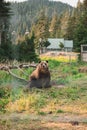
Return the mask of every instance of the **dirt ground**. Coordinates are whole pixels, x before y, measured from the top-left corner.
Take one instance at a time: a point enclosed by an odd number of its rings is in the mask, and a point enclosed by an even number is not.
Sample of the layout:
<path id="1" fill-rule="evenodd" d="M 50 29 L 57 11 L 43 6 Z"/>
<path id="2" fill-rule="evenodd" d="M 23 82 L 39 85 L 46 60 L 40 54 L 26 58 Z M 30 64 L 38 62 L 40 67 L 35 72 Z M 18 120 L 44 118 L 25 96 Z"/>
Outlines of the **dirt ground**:
<path id="1" fill-rule="evenodd" d="M 11 114 L 1 114 L 0 117 L 0 130 L 87 130 L 87 117 L 86 113 L 85 115 L 76 115 L 75 113 L 75 115 L 71 113 L 51 114 L 52 113 L 45 115 L 35 115 L 31 114 L 31 115 L 27 113 L 13 113 Z"/>
<path id="2" fill-rule="evenodd" d="M 54 56 L 52 57 L 57 56 L 70 56 L 68 55 L 74 56 L 78 56 L 79 54 L 80 53 L 71 52 L 59 51 L 48 51 L 48 52 L 40 54 L 40 56 L 52 56 L 50 57 Z"/>

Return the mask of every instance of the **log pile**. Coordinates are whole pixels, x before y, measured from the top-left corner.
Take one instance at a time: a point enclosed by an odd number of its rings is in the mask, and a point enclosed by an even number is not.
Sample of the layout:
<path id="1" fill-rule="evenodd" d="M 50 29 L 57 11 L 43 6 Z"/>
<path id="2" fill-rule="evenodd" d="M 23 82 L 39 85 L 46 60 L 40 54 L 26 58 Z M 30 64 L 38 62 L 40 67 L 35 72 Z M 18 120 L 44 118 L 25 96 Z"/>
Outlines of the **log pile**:
<path id="1" fill-rule="evenodd" d="M 13 69 L 17 69 L 21 68 L 19 69 L 23 68 L 27 68 L 31 67 L 36 68 L 37 65 L 35 64 L 25 64 L 13 65 L 0 64 L 0 70 L 8 71 L 9 70 Z"/>
<path id="2" fill-rule="evenodd" d="M 82 66 L 84 67 L 80 67 L 79 70 L 80 73 L 87 73 L 87 66 Z"/>
<path id="3" fill-rule="evenodd" d="M 0 70 L 6 71 L 7 72 L 13 77 L 17 78 L 17 79 L 25 81 L 27 84 L 28 82 L 28 81 L 20 77 L 19 77 L 10 70 L 13 69 L 17 69 L 21 71 L 23 73 L 24 73 L 25 76 L 26 74 L 22 69 L 23 68 L 27 68 L 31 67 L 36 68 L 37 64 L 33 63 L 31 64 L 26 64 L 12 65 L 4 64 L 0 64 Z M 29 75 L 27 75 L 27 76 L 28 76 Z"/>

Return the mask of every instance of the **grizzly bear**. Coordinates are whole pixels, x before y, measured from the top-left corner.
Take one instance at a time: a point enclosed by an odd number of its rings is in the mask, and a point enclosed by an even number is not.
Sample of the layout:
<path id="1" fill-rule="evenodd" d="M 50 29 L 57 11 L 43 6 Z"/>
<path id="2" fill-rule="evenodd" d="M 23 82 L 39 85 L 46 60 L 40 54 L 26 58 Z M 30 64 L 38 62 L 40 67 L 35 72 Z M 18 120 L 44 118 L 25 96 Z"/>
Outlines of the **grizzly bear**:
<path id="1" fill-rule="evenodd" d="M 50 79 L 50 73 L 48 65 L 48 61 L 40 61 L 36 68 L 32 73 L 30 76 L 29 86 L 30 88 L 34 87 L 39 88 L 46 88 L 51 87 L 50 81 L 51 77 Z"/>

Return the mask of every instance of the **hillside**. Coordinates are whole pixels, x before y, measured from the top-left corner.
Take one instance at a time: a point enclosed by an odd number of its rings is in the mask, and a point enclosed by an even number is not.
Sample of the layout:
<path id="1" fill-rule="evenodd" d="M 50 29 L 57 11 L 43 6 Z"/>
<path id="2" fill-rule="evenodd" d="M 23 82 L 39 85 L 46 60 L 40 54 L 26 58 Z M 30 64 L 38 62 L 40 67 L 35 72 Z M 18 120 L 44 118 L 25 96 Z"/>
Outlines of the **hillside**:
<path id="1" fill-rule="evenodd" d="M 67 10 L 72 10 L 72 7 L 70 5 L 55 1 L 43 0 L 30 0 L 23 2 L 19 3 L 15 2 L 16 3 L 11 3 L 11 8 L 14 15 L 12 16 L 11 20 L 11 24 L 10 28 L 11 32 L 15 30 L 18 33 L 22 32 L 20 33 L 25 34 L 23 33 L 27 30 L 26 29 L 30 30 L 30 29 L 33 23 L 34 24 L 36 22 L 39 16 L 41 11 L 43 10 L 44 11 L 46 16 L 50 19 L 51 19 L 54 12 L 56 12 L 58 15 L 59 16 L 65 12 Z"/>

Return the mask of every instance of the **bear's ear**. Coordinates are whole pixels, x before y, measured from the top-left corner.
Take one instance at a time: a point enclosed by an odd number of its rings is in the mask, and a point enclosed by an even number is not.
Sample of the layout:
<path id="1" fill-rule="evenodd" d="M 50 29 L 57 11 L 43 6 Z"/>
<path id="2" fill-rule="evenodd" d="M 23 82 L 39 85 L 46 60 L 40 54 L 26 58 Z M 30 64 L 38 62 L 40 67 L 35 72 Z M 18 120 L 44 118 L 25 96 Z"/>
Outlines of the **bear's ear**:
<path id="1" fill-rule="evenodd" d="M 37 62 L 40 63 L 41 63 L 41 61 Z"/>
<path id="2" fill-rule="evenodd" d="M 48 60 L 45 61 L 48 63 Z"/>

